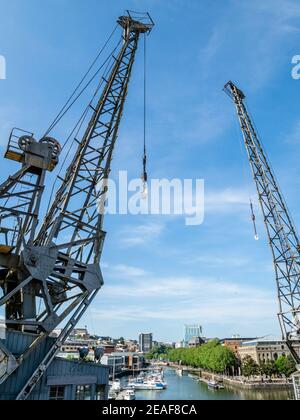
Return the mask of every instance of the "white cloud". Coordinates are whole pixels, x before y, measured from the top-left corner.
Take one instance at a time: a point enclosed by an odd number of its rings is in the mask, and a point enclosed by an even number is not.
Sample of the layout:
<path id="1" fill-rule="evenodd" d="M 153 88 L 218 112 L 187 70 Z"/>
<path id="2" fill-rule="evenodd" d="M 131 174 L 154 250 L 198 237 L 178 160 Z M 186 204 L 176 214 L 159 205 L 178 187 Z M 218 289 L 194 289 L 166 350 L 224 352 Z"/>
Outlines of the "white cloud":
<path id="1" fill-rule="evenodd" d="M 247 208 L 248 211 L 250 205 L 249 198 L 249 193 L 244 189 L 240 189 L 228 188 L 223 190 L 217 191 L 210 191 L 206 192 L 205 199 L 205 211 L 208 212 L 220 213 L 225 212 L 235 212 L 240 211 Z"/>
<path id="2" fill-rule="evenodd" d="M 130 266 L 126 265 L 118 265 L 113 267 L 114 275 L 118 276 L 119 275 L 125 277 L 142 277 L 146 275 L 147 274 L 145 270 L 140 268 Z"/>
<path id="3" fill-rule="evenodd" d="M 300 17 L 300 5 L 298 1 L 288 0 L 266 0 L 263 2 L 257 0 L 251 2 L 255 7 L 257 11 L 264 12 L 268 13 L 276 18 L 276 22 L 280 24 L 281 23 L 284 29 L 285 27 L 284 22 L 295 19 Z"/>
<path id="4" fill-rule="evenodd" d="M 274 293 L 257 287 L 231 282 L 219 281 L 214 278 L 181 277 L 173 278 L 148 278 L 143 282 L 135 282 L 125 285 L 108 286 L 104 292 L 105 297 L 110 304 L 102 310 L 93 309 L 93 315 L 94 319 L 126 320 L 130 321 L 145 320 L 177 321 L 181 324 L 199 319 L 206 323 L 215 323 L 230 324 L 238 322 L 250 323 L 259 322 L 263 319 L 269 318 L 275 321 L 277 309 L 275 287 Z M 114 301 L 118 295 L 125 299 L 130 298 L 130 304 L 119 305 Z M 144 299 L 141 305 L 141 298 Z"/>
<path id="5" fill-rule="evenodd" d="M 222 12 L 222 19 L 216 19 L 215 24 L 205 45 L 199 51 L 199 65 L 202 72 L 201 74 L 205 81 L 214 78 L 219 82 L 227 77 L 242 81 L 247 88 L 247 92 L 256 91 L 273 79 L 276 74 L 279 65 L 282 65 L 284 43 L 293 41 L 291 34 L 299 32 L 299 26 L 296 19 L 300 17 L 300 6 L 298 1 L 280 0 L 253 0 L 249 2 L 237 0 L 233 0 L 232 5 Z M 230 67 L 227 66 L 230 59 Z"/>
<path id="6" fill-rule="evenodd" d="M 13 115 L 16 119 L 16 111 L 17 110 L 12 107 L 6 107 L 2 106 L 1 108 L 0 106 L 0 148 L 6 148 L 9 139 L 9 135 L 12 129 L 15 125 L 13 121 Z"/>
<path id="7" fill-rule="evenodd" d="M 206 265 L 204 266 L 213 267 L 238 267 L 236 268 L 242 267 L 249 266 L 251 262 L 252 261 L 248 258 L 238 256 L 234 257 L 230 257 L 222 256 L 224 257 L 216 256 L 209 256 L 205 255 L 207 256 L 200 256 L 193 259 L 193 263 L 203 263 Z"/>
<path id="8" fill-rule="evenodd" d="M 286 136 L 284 139 L 285 142 L 294 145 L 298 145 L 300 140 L 300 121 L 297 121 L 292 129 Z"/>
<path id="9" fill-rule="evenodd" d="M 157 223 L 153 222 L 153 223 L 142 224 L 142 225 L 131 227 L 127 227 L 122 230 L 120 237 L 121 237 L 121 241 L 120 241 L 123 246 L 130 247 L 135 247 L 133 246 L 148 244 L 160 237 L 165 227 L 163 223 Z"/>

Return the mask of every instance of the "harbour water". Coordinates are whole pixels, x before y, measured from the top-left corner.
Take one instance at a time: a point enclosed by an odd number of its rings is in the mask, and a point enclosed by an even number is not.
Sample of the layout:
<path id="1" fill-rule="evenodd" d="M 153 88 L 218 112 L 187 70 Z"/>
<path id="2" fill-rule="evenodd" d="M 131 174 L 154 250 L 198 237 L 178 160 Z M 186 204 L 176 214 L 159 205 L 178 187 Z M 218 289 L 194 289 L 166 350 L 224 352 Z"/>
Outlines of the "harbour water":
<path id="1" fill-rule="evenodd" d="M 216 390 L 208 389 L 208 385 L 199 382 L 193 377 L 185 373 L 183 376 L 177 375 L 176 370 L 167 368 L 165 371 L 165 379 L 168 384 L 168 389 L 163 391 L 136 391 L 136 400 L 169 400 L 174 401 L 197 400 L 288 400 L 293 398 L 292 391 L 278 390 L 241 390 L 225 388 L 224 390 Z"/>

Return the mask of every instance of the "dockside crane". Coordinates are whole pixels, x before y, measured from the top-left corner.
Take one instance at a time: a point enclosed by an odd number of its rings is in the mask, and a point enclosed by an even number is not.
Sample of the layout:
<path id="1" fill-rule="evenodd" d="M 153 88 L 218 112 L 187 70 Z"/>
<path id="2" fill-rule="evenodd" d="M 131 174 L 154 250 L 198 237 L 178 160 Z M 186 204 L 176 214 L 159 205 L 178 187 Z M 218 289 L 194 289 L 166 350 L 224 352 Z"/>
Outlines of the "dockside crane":
<path id="1" fill-rule="evenodd" d="M 290 214 L 256 130 L 245 104 L 245 94 L 231 81 L 225 85 L 225 91 L 233 101 L 236 107 L 238 117 L 253 176 L 257 190 L 273 258 L 275 270 L 279 304 L 279 319 L 283 337 L 297 365 L 300 365 L 300 358 L 295 349 L 295 343 L 300 341 L 300 246 L 299 237 Z"/>
<path id="2" fill-rule="evenodd" d="M 59 351 L 64 342 L 86 311 L 103 285 L 103 281 L 100 264 L 105 235 L 103 228 L 104 215 L 103 208 L 107 195 L 107 181 L 110 173 L 112 159 L 136 53 L 141 35 L 145 36 L 151 32 L 154 24 L 149 14 L 136 14 L 129 12 L 117 20 L 122 29 L 122 41 L 111 58 L 112 63 L 107 75 L 101 81 L 103 88 L 101 94 L 98 88 L 88 108 L 91 114 L 88 125 L 81 138 L 74 138 L 78 148 L 64 177 L 60 177 L 60 186 L 39 229 L 39 217 L 44 189 L 46 172 L 51 171 L 56 167 L 61 149 L 59 143 L 47 134 L 38 142 L 31 133 L 13 129 L 5 157 L 21 163 L 21 169 L 0 186 L 0 306 L 5 307 L 6 338 L 0 342 L 0 395 L 7 395 L 7 390 L 11 389 L 10 399 L 26 400 Z M 19 342 L 20 353 L 16 355 L 9 344 Z M 57 338 L 52 338 L 51 334 L 58 326 L 63 329 Z"/>

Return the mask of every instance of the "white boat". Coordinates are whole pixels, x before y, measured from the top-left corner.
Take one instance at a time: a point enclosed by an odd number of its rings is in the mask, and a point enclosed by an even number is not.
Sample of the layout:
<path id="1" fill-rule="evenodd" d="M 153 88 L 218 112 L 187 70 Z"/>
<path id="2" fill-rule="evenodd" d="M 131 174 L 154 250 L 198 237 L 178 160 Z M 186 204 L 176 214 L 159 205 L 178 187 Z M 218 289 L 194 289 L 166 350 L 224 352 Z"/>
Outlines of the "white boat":
<path id="1" fill-rule="evenodd" d="M 136 398 L 135 391 L 132 389 L 127 389 L 122 391 L 117 395 L 116 400 L 118 401 L 122 400 L 129 401 L 134 401 Z"/>
<path id="2" fill-rule="evenodd" d="M 140 390 L 155 390 L 159 391 L 164 390 L 166 389 L 167 385 L 166 383 L 160 381 L 148 380 L 142 380 L 144 381 L 139 380 L 138 381 L 129 383 L 129 388 L 137 391 Z"/>
<path id="3" fill-rule="evenodd" d="M 136 398 L 135 391 L 133 390 L 126 390 L 124 396 L 124 400 L 130 401 L 134 401 Z"/>
<path id="4" fill-rule="evenodd" d="M 218 383 L 216 381 L 212 380 L 208 382 L 208 387 L 214 389 L 218 389 Z"/>
<path id="5" fill-rule="evenodd" d="M 154 372 L 147 375 L 143 374 L 139 375 L 139 377 L 132 379 L 129 380 L 128 388 L 130 389 L 137 390 L 157 390 L 159 391 L 164 390 L 167 388 L 167 384 L 164 380 L 164 376 L 163 372 L 157 373 Z"/>
<path id="6" fill-rule="evenodd" d="M 136 390 L 155 390 L 160 391 L 165 389 L 164 385 L 162 383 L 150 381 L 145 381 L 142 383 L 132 383 L 131 386 Z"/>
<path id="7" fill-rule="evenodd" d="M 119 379 L 117 379 L 109 383 L 111 391 L 113 391 L 117 393 L 119 393 L 121 390 L 121 383 Z"/>
<path id="8" fill-rule="evenodd" d="M 208 387 L 214 389 L 224 389 L 224 385 L 220 383 L 213 380 L 212 380 L 208 382 Z"/>

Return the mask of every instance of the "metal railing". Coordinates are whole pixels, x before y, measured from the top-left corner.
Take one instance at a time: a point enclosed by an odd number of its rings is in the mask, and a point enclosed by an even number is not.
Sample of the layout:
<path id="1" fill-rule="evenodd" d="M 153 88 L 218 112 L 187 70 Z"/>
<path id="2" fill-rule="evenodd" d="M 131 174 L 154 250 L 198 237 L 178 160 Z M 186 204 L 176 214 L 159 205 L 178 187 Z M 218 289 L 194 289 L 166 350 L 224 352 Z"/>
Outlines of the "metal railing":
<path id="1" fill-rule="evenodd" d="M 20 148 L 19 143 L 19 139 L 23 136 L 33 137 L 34 133 L 29 132 L 22 129 L 16 128 L 14 128 L 11 133 L 9 139 L 7 149 L 5 155 L 5 157 L 11 159 L 12 156 L 15 155 L 23 156 L 24 151 Z"/>

